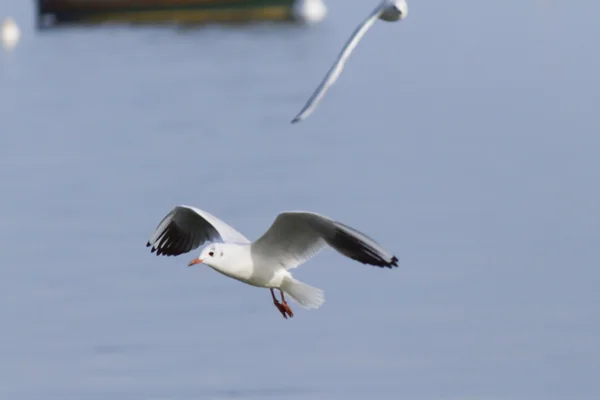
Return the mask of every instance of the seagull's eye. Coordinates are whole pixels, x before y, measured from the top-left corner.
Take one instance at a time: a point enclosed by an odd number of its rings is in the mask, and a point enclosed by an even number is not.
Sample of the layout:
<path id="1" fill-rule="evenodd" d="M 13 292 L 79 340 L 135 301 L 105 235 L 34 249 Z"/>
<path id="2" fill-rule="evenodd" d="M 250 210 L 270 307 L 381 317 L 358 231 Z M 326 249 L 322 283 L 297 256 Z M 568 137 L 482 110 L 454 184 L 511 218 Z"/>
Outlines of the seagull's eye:
<path id="1" fill-rule="evenodd" d="M 212 252 L 209 252 L 209 256 L 212 256 L 210 257 L 214 256 L 214 252 L 210 251 Z"/>

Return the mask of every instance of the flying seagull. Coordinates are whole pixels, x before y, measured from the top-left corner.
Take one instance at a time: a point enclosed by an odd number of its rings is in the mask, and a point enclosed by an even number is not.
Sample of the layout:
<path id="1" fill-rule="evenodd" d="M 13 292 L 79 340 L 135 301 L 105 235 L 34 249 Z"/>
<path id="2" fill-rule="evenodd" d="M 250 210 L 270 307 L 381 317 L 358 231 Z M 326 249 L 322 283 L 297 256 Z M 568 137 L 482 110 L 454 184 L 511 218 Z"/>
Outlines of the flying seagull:
<path id="1" fill-rule="evenodd" d="M 368 236 L 346 225 L 315 213 L 298 211 L 289 211 L 280 213 L 269 228 L 258 240 L 251 242 L 244 236 L 229 225 L 207 212 L 191 206 L 180 205 L 173 208 L 158 225 L 147 244 L 156 255 L 176 256 L 194 250 L 206 242 L 213 242 L 204 248 L 198 257 L 190 261 L 188 266 L 202 263 L 227 276 L 256 287 L 269 288 L 274 304 L 284 318 L 293 317 L 293 313 L 285 299 L 284 292 L 304 308 L 311 309 L 319 308 L 324 301 L 323 291 L 299 281 L 292 276 L 290 270 L 304 263 L 328 246 L 348 257 L 364 264 L 388 268 L 397 267 L 398 258 L 389 253 Z M 275 296 L 274 288 L 280 291 L 281 303 Z"/>
<path id="2" fill-rule="evenodd" d="M 344 46 L 336 61 L 320 84 L 299 113 L 291 122 L 296 123 L 308 117 L 314 110 L 329 88 L 337 79 L 341 73 L 345 63 L 353 50 L 370 27 L 379 19 L 390 22 L 397 21 L 406 18 L 408 11 L 408 7 L 405 0 L 383 0 L 373 11 L 355 30 Z"/>

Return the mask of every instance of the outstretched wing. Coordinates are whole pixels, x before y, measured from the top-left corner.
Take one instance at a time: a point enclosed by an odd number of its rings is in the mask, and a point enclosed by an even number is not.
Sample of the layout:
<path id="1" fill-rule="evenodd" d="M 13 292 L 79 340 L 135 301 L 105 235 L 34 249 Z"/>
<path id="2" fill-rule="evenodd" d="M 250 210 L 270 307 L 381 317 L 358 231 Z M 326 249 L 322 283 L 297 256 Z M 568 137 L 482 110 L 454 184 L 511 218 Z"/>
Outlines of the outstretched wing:
<path id="1" fill-rule="evenodd" d="M 156 255 L 176 256 L 194 250 L 207 241 L 214 241 L 244 243 L 251 243 L 248 239 L 229 225 L 207 212 L 196 208 L 184 205 L 180 205 L 172 209 L 163 219 L 158 225 L 151 237 L 146 246 L 148 247 L 152 246 L 151 253 L 156 251 Z"/>
<path id="2" fill-rule="evenodd" d="M 279 215 L 265 234 L 251 245 L 253 254 L 260 259 L 278 263 L 288 269 L 295 268 L 317 254 L 327 245 L 333 248 L 340 253 L 350 258 L 365 264 L 381 267 L 388 267 L 397 266 L 397 258 L 389 253 L 373 240 L 364 234 L 348 226 L 320 215 L 308 212 L 284 212 Z"/>
<path id="3" fill-rule="evenodd" d="M 383 0 L 373 11 L 355 30 L 344 46 L 337 59 L 315 91 L 295 118 L 290 122 L 295 123 L 304 119 L 312 113 L 329 88 L 337 79 L 341 73 L 346 62 L 351 53 L 366 32 L 376 21 L 385 7 L 385 3 Z"/>

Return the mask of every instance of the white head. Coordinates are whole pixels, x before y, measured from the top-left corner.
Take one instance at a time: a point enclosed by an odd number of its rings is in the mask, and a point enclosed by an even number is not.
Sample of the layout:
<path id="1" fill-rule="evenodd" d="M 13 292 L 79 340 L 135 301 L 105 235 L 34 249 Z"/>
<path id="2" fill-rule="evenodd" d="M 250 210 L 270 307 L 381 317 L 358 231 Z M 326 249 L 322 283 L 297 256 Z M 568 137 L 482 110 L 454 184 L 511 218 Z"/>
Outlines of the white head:
<path id="1" fill-rule="evenodd" d="M 408 6 L 406 0 L 387 0 L 387 5 L 381 14 L 380 19 L 387 21 L 395 21 L 405 19 L 408 13 Z"/>
<path id="2" fill-rule="evenodd" d="M 11 31 L 15 32 L 19 30 L 17 25 L 14 19 L 10 17 L 7 17 L 2 23 L 2 28 L 3 32 L 6 32 Z"/>
<path id="3" fill-rule="evenodd" d="M 305 23 L 312 24 L 320 22 L 324 19 L 327 13 L 327 9 L 323 1 L 324 0 L 297 0 L 293 2 L 292 14 L 295 19 Z"/>
<path id="4" fill-rule="evenodd" d="M 198 258 L 191 260 L 188 266 L 202 263 L 211 267 L 219 267 L 223 263 L 225 255 L 226 245 L 219 243 L 213 243 L 203 249 L 200 254 Z"/>

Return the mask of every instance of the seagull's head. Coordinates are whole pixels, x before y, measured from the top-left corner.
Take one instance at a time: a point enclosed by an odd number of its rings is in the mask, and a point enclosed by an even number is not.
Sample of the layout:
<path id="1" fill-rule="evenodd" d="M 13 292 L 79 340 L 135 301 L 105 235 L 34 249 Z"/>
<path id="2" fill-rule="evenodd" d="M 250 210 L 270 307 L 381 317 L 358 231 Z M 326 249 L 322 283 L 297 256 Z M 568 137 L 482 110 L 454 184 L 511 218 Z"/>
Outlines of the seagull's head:
<path id="1" fill-rule="evenodd" d="M 218 243 L 213 243 L 203 249 L 198 258 L 191 260 L 188 266 L 202 263 L 212 267 L 216 266 L 223 257 L 224 255 L 224 246 Z"/>
<path id="2" fill-rule="evenodd" d="M 396 0 L 395 2 L 395 6 L 400 14 L 399 19 L 403 19 L 407 17 L 408 11 L 408 6 L 406 0 Z"/>
<path id="3" fill-rule="evenodd" d="M 407 17 L 408 11 L 408 6 L 406 0 L 386 0 L 389 1 L 381 13 L 380 19 L 391 22 L 401 20 Z"/>

